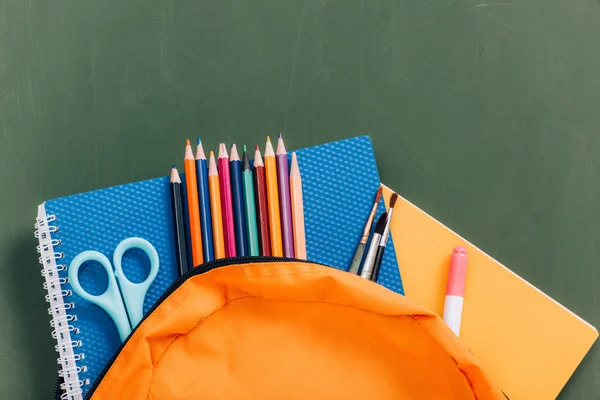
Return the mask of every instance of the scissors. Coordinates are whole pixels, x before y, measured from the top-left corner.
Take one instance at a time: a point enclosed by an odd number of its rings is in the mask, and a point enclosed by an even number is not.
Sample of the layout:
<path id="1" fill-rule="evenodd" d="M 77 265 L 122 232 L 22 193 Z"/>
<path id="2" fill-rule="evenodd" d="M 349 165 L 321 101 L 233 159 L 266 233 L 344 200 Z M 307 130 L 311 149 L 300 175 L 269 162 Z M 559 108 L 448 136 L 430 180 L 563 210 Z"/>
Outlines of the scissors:
<path id="1" fill-rule="evenodd" d="M 159 268 L 159 258 L 156 250 L 151 243 L 142 238 L 132 237 L 126 239 L 119 243 L 114 252 L 113 256 L 114 272 L 109 259 L 103 254 L 97 251 L 85 251 L 77 255 L 72 261 L 69 268 L 69 281 L 74 291 L 82 298 L 104 309 L 113 320 L 117 328 L 121 341 L 125 340 L 142 319 L 143 315 L 143 304 L 147 291 L 157 275 Z M 105 292 L 99 295 L 93 295 L 87 292 L 81 285 L 78 277 L 79 269 L 82 264 L 91 261 L 96 261 L 103 266 L 108 276 L 108 286 Z M 122 261 L 125 252 L 135 248 L 145 251 L 150 260 L 150 272 L 147 278 L 141 283 L 131 282 L 125 275 L 122 268 Z"/>

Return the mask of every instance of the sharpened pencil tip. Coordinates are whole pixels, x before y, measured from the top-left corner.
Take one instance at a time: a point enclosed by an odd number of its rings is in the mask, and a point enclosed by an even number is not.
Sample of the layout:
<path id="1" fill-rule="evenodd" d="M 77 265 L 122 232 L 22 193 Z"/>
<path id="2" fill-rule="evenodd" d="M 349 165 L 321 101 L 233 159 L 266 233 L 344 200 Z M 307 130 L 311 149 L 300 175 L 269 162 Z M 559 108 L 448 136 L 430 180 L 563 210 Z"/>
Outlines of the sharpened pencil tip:
<path id="1" fill-rule="evenodd" d="M 196 156 L 196 160 L 206 160 L 206 157 L 203 148 L 202 144 L 199 138 L 198 139 L 197 143 Z"/>
<path id="2" fill-rule="evenodd" d="M 178 172 L 175 166 L 173 166 L 171 171 L 170 182 L 173 183 L 181 183 L 181 180 Z"/>
<path id="3" fill-rule="evenodd" d="M 218 158 L 229 158 L 225 143 L 220 143 L 219 147 L 219 151 Z"/>
<path id="4" fill-rule="evenodd" d="M 296 153 L 292 152 L 291 166 L 290 169 L 290 178 L 300 178 L 300 174 Z"/>
<path id="5" fill-rule="evenodd" d="M 172 165 L 172 169 L 176 169 L 176 165 Z"/>
<path id="6" fill-rule="evenodd" d="M 188 139 L 186 139 L 186 146 L 190 146 L 190 140 Z"/>
<path id="7" fill-rule="evenodd" d="M 234 143 L 231 148 L 230 157 L 230 161 L 240 161 L 240 160 L 236 145 Z"/>
<path id="8" fill-rule="evenodd" d="M 282 139 L 282 133 L 278 133 L 278 139 Z"/>
<path id="9" fill-rule="evenodd" d="M 214 176 L 218 175 L 218 172 L 215 160 L 214 152 L 212 151 L 210 151 L 209 156 L 209 166 L 208 175 L 210 176 Z"/>
<path id="10" fill-rule="evenodd" d="M 201 140 L 198 136 L 197 141 L 197 145 L 200 145 L 201 144 Z"/>
<path id="11" fill-rule="evenodd" d="M 285 144 L 284 143 L 281 134 L 279 134 L 278 142 L 277 147 L 276 153 L 277 155 L 286 154 Z"/>
<path id="12" fill-rule="evenodd" d="M 259 146 L 260 145 L 256 144 L 255 149 L 257 151 L 259 151 Z"/>
<path id="13" fill-rule="evenodd" d="M 267 137 L 267 140 L 265 148 L 264 156 L 267 157 L 275 156 L 275 152 L 274 152 L 272 144 L 269 137 Z"/>

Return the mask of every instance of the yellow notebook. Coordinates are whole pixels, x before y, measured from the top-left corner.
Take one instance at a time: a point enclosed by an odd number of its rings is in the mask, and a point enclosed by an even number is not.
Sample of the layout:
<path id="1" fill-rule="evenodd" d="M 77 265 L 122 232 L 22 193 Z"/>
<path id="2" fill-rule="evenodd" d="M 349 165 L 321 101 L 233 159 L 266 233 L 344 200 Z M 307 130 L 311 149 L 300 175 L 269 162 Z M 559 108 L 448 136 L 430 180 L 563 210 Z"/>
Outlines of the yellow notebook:
<path id="1" fill-rule="evenodd" d="M 598 330 L 527 282 L 408 201 L 400 197 L 396 204 L 391 229 L 406 296 L 442 315 L 450 256 L 454 246 L 461 245 L 468 249 L 469 257 L 460 340 L 472 351 L 490 377 L 511 400 L 548 400 L 555 399 L 598 336 Z M 384 193 L 388 205 L 391 192 L 387 187 Z"/>

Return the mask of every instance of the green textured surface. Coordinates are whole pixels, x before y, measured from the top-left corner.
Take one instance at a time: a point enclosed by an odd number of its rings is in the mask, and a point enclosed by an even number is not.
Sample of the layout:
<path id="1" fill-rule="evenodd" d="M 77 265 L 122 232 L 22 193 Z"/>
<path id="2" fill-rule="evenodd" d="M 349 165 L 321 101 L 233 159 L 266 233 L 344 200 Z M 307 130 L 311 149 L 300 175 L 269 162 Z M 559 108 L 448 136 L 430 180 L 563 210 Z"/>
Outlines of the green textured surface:
<path id="1" fill-rule="evenodd" d="M 259 1 L 151 0 L 0 0 L 0 349 L 0 398 L 31 399 L 49 398 L 53 388 L 56 364 L 32 230 L 37 204 L 45 199 L 166 174 L 171 163 L 183 158 L 183 138 L 200 134 L 207 149 L 216 147 L 217 141 L 263 143 L 264 135 L 284 131 L 289 150 L 364 133 L 372 135 L 382 178 L 386 183 L 596 326 L 600 326 L 600 206 L 600 51 L 600 3 L 595 0 L 447 1 L 263 0 Z M 600 398 L 600 351 L 596 344 L 561 395 L 560 400 Z"/>

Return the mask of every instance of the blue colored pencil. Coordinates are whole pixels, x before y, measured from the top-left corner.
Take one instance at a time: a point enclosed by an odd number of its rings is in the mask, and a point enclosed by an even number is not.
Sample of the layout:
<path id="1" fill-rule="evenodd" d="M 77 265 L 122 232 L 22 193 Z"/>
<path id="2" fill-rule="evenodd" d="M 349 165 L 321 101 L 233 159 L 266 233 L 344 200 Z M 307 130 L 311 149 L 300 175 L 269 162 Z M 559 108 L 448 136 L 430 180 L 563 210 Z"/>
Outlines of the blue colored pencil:
<path id="1" fill-rule="evenodd" d="M 247 232 L 245 210 L 243 189 L 242 170 L 242 163 L 239 157 L 235 144 L 232 145 L 230 157 L 230 174 L 232 198 L 234 215 L 234 221 L 236 242 L 237 256 L 248 256 L 248 247 Z"/>
<path id="2" fill-rule="evenodd" d="M 208 181 L 208 176 L 207 161 L 200 138 L 197 139 L 196 164 L 200 218 L 202 237 L 202 241 L 204 257 L 205 262 L 213 261 L 215 259 L 214 250 L 212 226 L 212 220 Z"/>

